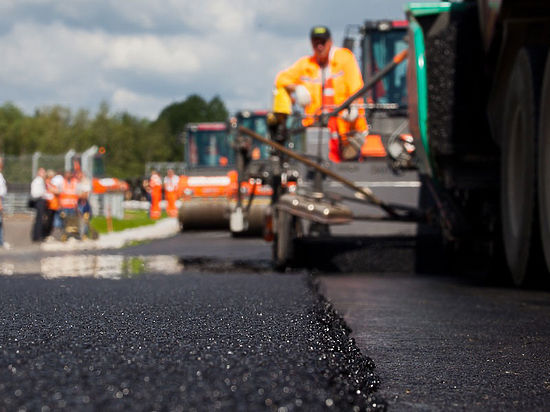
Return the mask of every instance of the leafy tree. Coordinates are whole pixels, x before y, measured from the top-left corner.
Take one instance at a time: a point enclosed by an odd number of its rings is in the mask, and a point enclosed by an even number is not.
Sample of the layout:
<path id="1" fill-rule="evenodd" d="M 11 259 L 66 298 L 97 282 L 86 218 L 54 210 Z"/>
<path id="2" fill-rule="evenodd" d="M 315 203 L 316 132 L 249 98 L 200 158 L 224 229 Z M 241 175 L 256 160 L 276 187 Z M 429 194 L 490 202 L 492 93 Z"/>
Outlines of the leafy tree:
<path id="1" fill-rule="evenodd" d="M 229 118 L 229 113 L 226 108 L 222 100 L 216 95 L 208 104 L 208 115 L 209 121 L 225 121 Z"/>
<path id="2" fill-rule="evenodd" d="M 169 160 L 179 160 L 183 158 L 182 147 L 180 136 L 188 123 L 222 121 L 227 121 L 229 114 L 224 103 L 217 95 L 208 102 L 198 95 L 192 94 L 185 100 L 181 102 L 171 104 L 162 110 L 156 122 L 156 126 L 167 128 L 172 137 L 170 144 L 174 156 Z"/>
<path id="3" fill-rule="evenodd" d="M 146 162 L 155 161 L 178 161 L 182 159 L 182 147 L 180 136 L 186 124 L 192 122 L 225 121 L 228 117 L 228 113 L 222 100 L 217 96 L 208 102 L 195 93 L 182 102 L 171 104 L 165 108 L 154 122 L 136 117 L 128 113 L 112 113 L 107 103 L 102 101 L 96 114 L 92 117 L 88 111 L 82 109 L 73 114 L 70 109 L 57 105 L 39 108 L 30 116 L 25 114 L 11 102 L 0 106 L 0 152 L 9 155 L 31 154 L 38 151 L 44 154 L 64 154 L 70 149 L 82 152 L 92 145 L 103 146 L 106 150 L 106 164 L 107 174 L 115 177 L 126 178 L 142 176 Z"/>

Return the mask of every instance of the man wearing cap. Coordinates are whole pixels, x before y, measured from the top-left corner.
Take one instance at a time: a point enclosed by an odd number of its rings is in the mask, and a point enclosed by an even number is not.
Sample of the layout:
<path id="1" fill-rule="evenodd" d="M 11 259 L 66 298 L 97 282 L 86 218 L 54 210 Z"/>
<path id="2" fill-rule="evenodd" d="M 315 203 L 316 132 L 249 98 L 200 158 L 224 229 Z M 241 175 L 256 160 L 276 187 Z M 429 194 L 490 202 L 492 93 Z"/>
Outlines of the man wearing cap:
<path id="1" fill-rule="evenodd" d="M 329 112 L 342 103 L 350 96 L 363 87 L 363 80 L 355 57 L 350 50 L 333 46 L 330 31 L 326 26 L 316 26 L 311 29 L 310 36 L 313 51 L 313 55 L 302 57 L 290 67 L 278 73 L 275 82 L 276 89 L 283 88 L 289 93 L 294 95 L 295 102 L 304 107 L 306 117 L 303 121 L 304 126 L 312 125 L 315 120 L 313 116 L 325 112 Z M 368 128 L 362 107 L 363 99 L 357 99 L 348 110 L 344 111 L 337 117 L 331 117 L 328 125 L 331 135 L 329 142 L 329 157 L 332 161 L 351 160 L 358 157 L 361 143 L 350 144 L 352 135 L 354 141 L 363 142 L 367 134 Z"/>

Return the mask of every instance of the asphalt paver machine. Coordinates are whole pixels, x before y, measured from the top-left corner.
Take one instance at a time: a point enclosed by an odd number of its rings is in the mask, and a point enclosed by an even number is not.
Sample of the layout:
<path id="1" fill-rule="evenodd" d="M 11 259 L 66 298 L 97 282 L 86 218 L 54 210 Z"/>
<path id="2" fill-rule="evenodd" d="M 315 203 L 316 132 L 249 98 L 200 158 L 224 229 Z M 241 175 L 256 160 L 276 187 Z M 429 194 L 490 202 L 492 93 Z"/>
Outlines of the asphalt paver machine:
<path id="1" fill-rule="evenodd" d="M 288 113 L 273 113 L 268 116 L 271 131 L 269 139 L 243 126 L 237 126 L 237 133 L 251 138 L 273 148 L 269 168 L 263 177 L 273 188 L 270 211 L 266 216 L 265 225 L 265 238 L 273 241 L 273 261 L 276 268 L 281 270 L 294 264 L 299 254 L 295 251 L 296 240 L 303 237 L 320 237 L 331 236 L 331 227 L 359 221 L 386 220 L 406 222 L 417 222 L 426 220 L 425 213 L 414 207 L 400 204 L 386 202 L 377 197 L 370 188 L 360 183 L 367 171 L 368 163 L 359 161 L 334 163 L 327 160 L 323 153 L 323 147 L 327 147 L 327 141 L 322 138 L 328 134 L 327 126 L 331 116 L 336 116 L 358 98 L 363 96 L 382 78 L 390 72 L 406 58 L 408 50 L 404 50 L 393 58 L 389 64 L 380 70 L 366 83 L 364 87 L 332 111 L 319 113 L 312 127 L 306 127 L 288 128 Z M 298 152 L 287 146 L 292 136 L 297 133 L 306 133 L 305 152 Z M 370 208 L 369 213 L 362 213 L 349 207 L 350 202 Z M 311 144 L 307 143 L 316 135 L 318 140 Z M 378 213 L 370 213 L 373 207 Z M 335 186 L 339 190 L 331 190 Z"/>

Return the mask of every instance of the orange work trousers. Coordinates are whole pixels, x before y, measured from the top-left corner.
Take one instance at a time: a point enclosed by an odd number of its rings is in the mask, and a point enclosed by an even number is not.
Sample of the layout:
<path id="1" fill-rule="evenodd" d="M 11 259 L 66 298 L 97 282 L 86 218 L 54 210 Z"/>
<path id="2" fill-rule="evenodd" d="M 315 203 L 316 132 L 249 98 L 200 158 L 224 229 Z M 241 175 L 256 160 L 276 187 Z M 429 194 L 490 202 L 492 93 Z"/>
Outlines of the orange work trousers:
<path id="1" fill-rule="evenodd" d="M 169 217 L 175 217 L 177 216 L 176 197 L 176 191 L 165 191 L 165 198 L 167 202 L 166 210 Z"/>
<path id="2" fill-rule="evenodd" d="M 151 193 L 151 200 L 150 217 L 153 219 L 159 219 L 161 216 L 161 210 L 160 203 L 162 199 L 162 190 L 159 186 L 159 190 L 155 188 L 154 187 Z"/>

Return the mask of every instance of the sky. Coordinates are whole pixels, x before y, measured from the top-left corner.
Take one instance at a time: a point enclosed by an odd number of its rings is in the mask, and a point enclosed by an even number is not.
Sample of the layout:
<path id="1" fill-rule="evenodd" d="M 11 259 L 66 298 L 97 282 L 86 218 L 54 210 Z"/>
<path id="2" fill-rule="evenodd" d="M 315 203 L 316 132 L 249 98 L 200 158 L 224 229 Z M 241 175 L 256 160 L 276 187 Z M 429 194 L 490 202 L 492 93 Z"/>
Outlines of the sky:
<path id="1" fill-rule="evenodd" d="M 360 24 L 369 19 L 404 19 L 404 0 L 206 0 L 0 0 L 0 104 L 11 102 L 28 114 L 43 106 L 61 105 L 74 111 L 82 109 L 95 113 L 102 102 L 107 102 L 112 112 L 127 112 L 153 121 L 168 104 L 185 100 L 190 94 L 198 94 L 208 100 L 218 95 L 225 103 L 230 112 L 270 108 L 273 79 L 278 71 L 288 66 L 300 57 L 311 52 L 308 36 L 311 26 L 322 24 L 331 28 L 335 45 L 341 45 L 346 26 Z"/>

